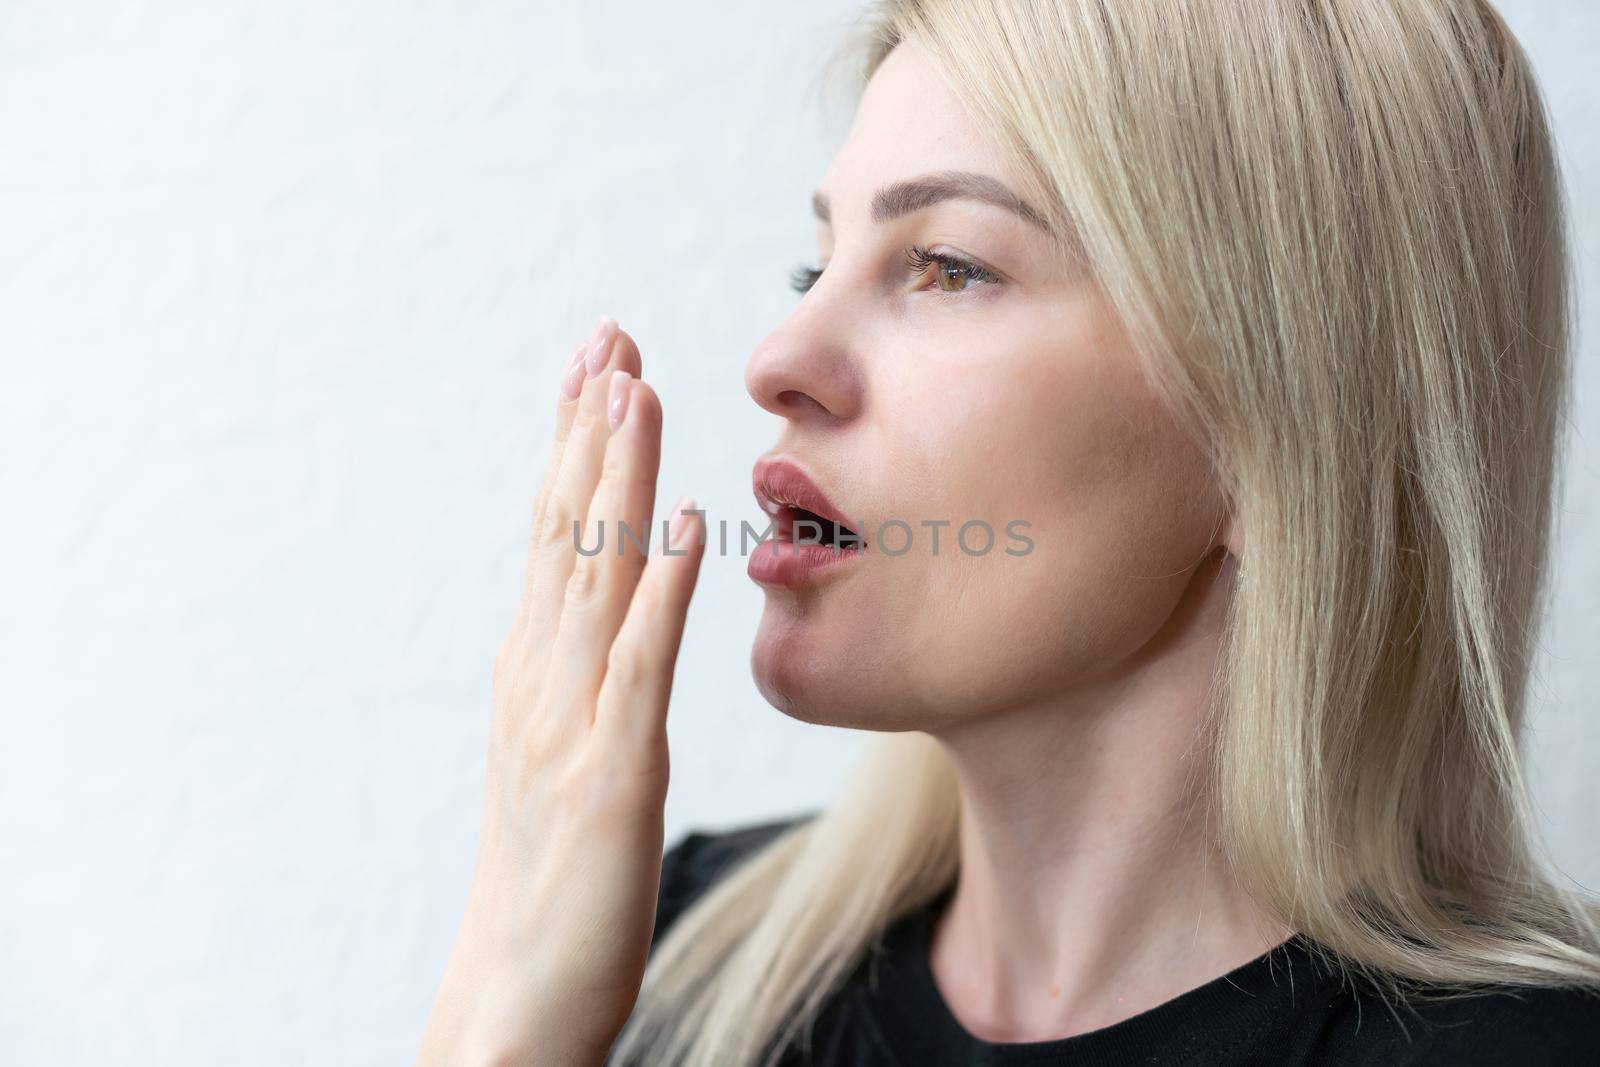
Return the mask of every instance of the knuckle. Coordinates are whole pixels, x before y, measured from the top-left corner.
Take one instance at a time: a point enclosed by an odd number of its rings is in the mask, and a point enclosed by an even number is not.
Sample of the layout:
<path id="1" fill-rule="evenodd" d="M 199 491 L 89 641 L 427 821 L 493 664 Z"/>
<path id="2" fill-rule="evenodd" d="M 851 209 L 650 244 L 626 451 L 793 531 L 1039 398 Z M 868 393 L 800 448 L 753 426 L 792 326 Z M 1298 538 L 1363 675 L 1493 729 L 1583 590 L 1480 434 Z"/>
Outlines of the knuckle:
<path id="1" fill-rule="evenodd" d="M 640 587 L 635 591 L 633 609 L 639 614 L 645 633 L 652 634 L 657 633 L 665 616 L 665 608 L 662 596 L 659 590 L 645 587 L 645 583 L 641 583 Z"/>
<path id="2" fill-rule="evenodd" d="M 601 570 L 595 557 L 580 557 L 568 579 L 565 590 L 565 602 L 568 607 L 580 609 L 593 604 L 600 596 L 603 586 L 601 579 Z"/>
<path id="3" fill-rule="evenodd" d="M 551 772 L 553 768 L 559 769 L 563 762 L 561 758 L 564 753 L 561 737 L 542 723 L 532 723 L 523 735 L 522 750 L 525 771 L 524 780 L 530 790 L 540 783 L 547 788 L 552 782 Z M 558 773 L 553 780 L 560 781 L 561 777 Z"/>
<path id="4" fill-rule="evenodd" d="M 585 760 L 573 760 L 554 774 L 549 785 L 549 798 L 555 809 L 578 825 L 586 826 L 592 831 L 621 825 L 634 816 L 641 807 L 639 789 L 630 777 L 616 774 L 614 765 L 600 768 Z"/>
<path id="5" fill-rule="evenodd" d="M 602 423 L 603 413 L 597 405 L 591 405 L 580 400 L 569 430 L 569 440 L 580 440 L 593 435 Z M 594 382 L 602 380 L 596 377 L 585 381 L 583 387 L 586 393 L 594 387 Z"/>
<path id="6" fill-rule="evenodd" d="M 632 645 L 617 642 L 612 645 L 607 656 L 607 678 L 614 683 L 626 687 L 636 686 L 647 678 L 651 671 L 652 665 L 647 654 Z"/>
<path id="7" fill-rule="evenodd" d="M 622 484 L 626 479 L 631 465 L 631 457 L 624 438 L 614 436 L 603 454 L 600 477 L 603 484 Z"/>
<path id="8" fill-rule="evenodd" d="M 513 633 L 503 641 L 495 656 L 492 671 L 492 692 L 497 703 L 505 706 L 509 715 L 519 712 L 528 684 L 531 648 L 518 634 Z"/>
<path id="9" fill-rule="evenodd" d="M 564 812 L 582 811 L 589 792 L 589 784 L 585 776 L 578 772 L 574 766 L 569 767 L 556 773 L 548 784 L 549 800 L 556 810 Z"/>
<path id="10" fill-rule="evenodd" d="M 655 486 L 656 478 L 651 471 L 641 466 L 630 472 L 629 488 L 632 494 L 640 497 L 649 495 Z"/>
<path id="11" fill-rule="evenodd" d="M 552 493 L 549 505 L 541 521 L 538 537 L 541 548 L 545 550 L 556 550 L 569 543 L 574 536 L 574 517 L 578 512 L 571 502 L 558 493 Z"/>

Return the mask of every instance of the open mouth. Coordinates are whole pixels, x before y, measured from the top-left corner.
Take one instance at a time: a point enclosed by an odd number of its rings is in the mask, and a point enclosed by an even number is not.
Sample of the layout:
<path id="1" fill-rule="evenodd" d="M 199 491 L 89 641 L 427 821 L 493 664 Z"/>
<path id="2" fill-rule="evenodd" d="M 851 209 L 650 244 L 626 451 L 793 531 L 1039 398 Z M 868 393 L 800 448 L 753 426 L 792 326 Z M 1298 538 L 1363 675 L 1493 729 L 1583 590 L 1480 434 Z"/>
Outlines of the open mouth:
<path id="1" fill-rule="evenodd" d="M 754 581 L 769 586 L 801 586 L 850 569 L 847 562 L 862 558 L 868 550 L 863 521 L 851 518 L 828 497 L 798 464 L 786 458 L 764 457 L 756 462 L 753 474 L 753 491 L 762 509 L 771 519 L 771 536 L 762 542 L 751 555 L 748 570 Z"/>
<path id="2" fill-rule="evenodd" d="M 865 549 L 865 541 L 857 531 L 843 523 L 797 505 L 780 503 L 773 513 L 774 535 L 778 540 L 799 544 L 818 544 L 842 551 L 860 551 Z"/>

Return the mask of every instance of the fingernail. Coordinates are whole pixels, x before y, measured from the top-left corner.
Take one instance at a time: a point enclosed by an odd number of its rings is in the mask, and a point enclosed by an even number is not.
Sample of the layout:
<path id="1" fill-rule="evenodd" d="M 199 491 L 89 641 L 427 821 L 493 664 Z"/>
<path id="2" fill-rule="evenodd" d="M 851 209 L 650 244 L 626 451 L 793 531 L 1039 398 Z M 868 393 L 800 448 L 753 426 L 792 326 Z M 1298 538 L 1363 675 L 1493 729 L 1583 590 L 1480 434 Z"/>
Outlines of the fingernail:
<path id="1" fill-rule="evenodd" d="M 625 417 L 631 392 L 632 377 L 627 371 L 619 369 L 614 372 L 609 386 L 608 403 L 608 418 L 610 426 L 613 430 L 619 427 Z"/>
<path id="2" fill-rule="evenodd" d="M 566 358 L 566 370 L 562 372 L 562 396 L 573 401 L 584 388 L 584 354 L 590 350 L 588 344 L 579 344 L 570 356 Z"/>
<path id="3" fill-rule="evenodd" d="M 606 365 L 615 336 L 616 320 L 608 316 L 602 316 L 590 341 L 588 358 L 586 362 L 588 376 L 595 377 L 603 370 Z"/>
<path id="4" fill-rule="evenodd" d="M 673 508 L 673 516 L 670 522 L 668 540 L 674 547 L 685 541 L 685 535 L 692 522 L 692 515 L 687 512 L 695 506 L 692 497 L 686 496 L 681 498 Z"/>
<path id="5" fill-rule="evenodd" d="M 581 357 L 586 350 L 586 346 L 580 345 L 574 359 L 570 361 L 562 383 L 562 397 L 568 401 L 577 398 L 581 391 L 583 382 L 586 374 L 584 361 Z"/>

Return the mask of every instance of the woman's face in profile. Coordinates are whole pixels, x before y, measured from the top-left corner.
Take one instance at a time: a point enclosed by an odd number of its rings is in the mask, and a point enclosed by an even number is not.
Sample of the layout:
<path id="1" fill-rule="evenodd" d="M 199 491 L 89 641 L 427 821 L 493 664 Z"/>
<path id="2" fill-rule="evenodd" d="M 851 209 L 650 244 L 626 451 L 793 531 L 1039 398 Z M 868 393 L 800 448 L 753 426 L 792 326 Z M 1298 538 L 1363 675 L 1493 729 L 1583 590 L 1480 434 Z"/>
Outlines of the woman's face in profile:
<path id="1" fill-rule="evenodd" d="M 820 274 L 792 312 L 754 351 L 746 368 L 749 393 L 784 422 L 770 457 L 792 460 L 870 543 L 867 550 L 802 574 L 757 574 L 767 601 L 751 659 L 758 686 L 777 707 L 802 720 L 873 729 L 945 729 L 978 715 L 1055 696 L 1095 677 L 1118 675 L 1174 614 L 1210 549 L 1233 535 L 1213 475 L 1197 449 L 1157 404 L 1109 307 L 1084 275 L 1063 268 L 1044 226 L 984 196 L 983 178 L 1016 196 L 1023 188 L 919 47 L 903 43 L 883 62 L 864 93 L 849 137 L 818 186 Z"/>

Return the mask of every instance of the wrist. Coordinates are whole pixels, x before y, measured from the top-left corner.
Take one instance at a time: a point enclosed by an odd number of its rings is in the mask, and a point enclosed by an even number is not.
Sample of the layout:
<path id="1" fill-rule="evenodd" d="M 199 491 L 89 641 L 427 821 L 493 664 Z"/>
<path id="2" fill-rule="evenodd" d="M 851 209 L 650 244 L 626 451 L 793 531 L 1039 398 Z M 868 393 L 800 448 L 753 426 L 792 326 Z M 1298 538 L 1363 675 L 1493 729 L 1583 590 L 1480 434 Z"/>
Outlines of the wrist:
<path id="1" fill-rule="evenodd" d="M 454 949 L 427 1026 L 418 1067 L 527 1067 L 531 1065 L 563 1067 L 602 1067 L 617 1034 L 610 1032 L 597 1039 L 593 1020 L 582 1018 L 562 996 L 562 991 L 539 979 L 530 960 L 515 958 L 502 944 L 472 935 L 465 928 Z"/>

